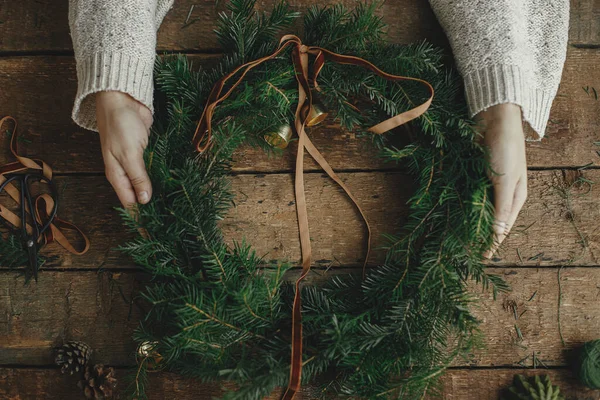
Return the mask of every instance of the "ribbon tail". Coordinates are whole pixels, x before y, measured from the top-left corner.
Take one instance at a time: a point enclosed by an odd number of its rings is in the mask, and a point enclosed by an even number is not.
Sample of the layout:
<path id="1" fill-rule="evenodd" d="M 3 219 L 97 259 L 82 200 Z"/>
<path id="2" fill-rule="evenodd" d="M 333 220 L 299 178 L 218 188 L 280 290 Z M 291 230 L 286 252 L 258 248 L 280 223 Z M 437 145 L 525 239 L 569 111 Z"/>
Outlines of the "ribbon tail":
<path id="1" fill-rule="evenodd" d="M 321 167 L 333 181 L 337 183 L 344 191 L 359 212 L 364 222 L 367 229 L 367 250 L 362 269 L 363 280 L 366 274 L 366 267 L 370 258 L 372 234 L 372 230 L 365 213 L 360 206 L 358 200 L 354 197 L 349 189 L 341 179 L 335 172 L 327 161 L 310 140 L 307 136 L 305 146 L 307 151 L 311 156 Z"/>
<path id="2" fill-rule="evenodd" d="M 301 282 L 310 270 L 312 254 L 308 221 L 308 215 L 306 203 L 303 171 L 304 153 L 306 137 L 306 133 L 304 129 L 306 114 L 305 110 L 307 97 L 310 107 L 310 92 L 307 93 L 308 86 L 306 78 L 307 74 L 308 55 L 300 52 L 298 46 L 293 51 L 294 64 L 299 85 L 299 95 L 298 104 L 295 115 L 295 128 L 299 138 L 295 172 L 295 187 L 296 207 L 300 238 L 302 261 L 302 272 L 295 284 L 295 293 L 292 312 L 292 337 L 291 356 L 290 377 L 287 389 L 282 398 L 286 400 L 293 400 L 301 385 L 303 336 L 302 331 L 301 298 Z"/>
<path id="3" fill-rule="evenodd" d="M 214 110 L 220 102 L 224 101 L 243 80 L 250 70 L 268 60 L 275 58 L 289 45 L 293 45 L 292 56 L 298 87 L 298 104 L 296 109 L 294 126 L 299 138 L 295 174 L 295 187 L 296 207 L 302 255 L 302 272 L 295 284 L 295 292 L 292 313 L 292 335 L 290 379 L 282 400 L 293 400 L 301 385 L 303 340 L 301 306 L 301 283 L 310 271 L 312 255 L 304 181 L 304 150 L 308 152 L 322 168 L 345 192 L 354 204 L 365 222 L 368 231 L 367 244 L 367 252 L 363 266 L 363 279 L 371 250 L 371 241 L 372 231 L 365 214 L 350 191 L 309 139 L 305 131 L 306 121 L 313 101 L 309 84 L 308 61 L 308 53 L 316 56 L 313 73 L 313 84 L 316 90 L 320 90 L 317 79 L 327 59 L 340 64 L 347 64 L 360 66 L 370 70 L 382 78 L 392 81 L 414 81 L 425 85 L 429 91 L 429 98 L 412 109 L 392 117 L 370 128 L 371 133 L 381 134 L 418 117 L 426 112 L 432 101 L 434 93 L 433 87 L 427 82 L 421 79 L 394 75 L 383 72 L 371 63 L 361 58 L 338 54 L 319 47 L 306 47 L 296 35 L 286 35 L 281 38 L 278 49 L 270 55 L 240 66 L 217 82 L 212 90 L 195 132 L 193 142 L 198 151 L 202 152 L 209 146 L 211 134 L 211 122 Z M 221 94 L 226 82 L 241 71 L 241 75 L 223 96 Z"/>

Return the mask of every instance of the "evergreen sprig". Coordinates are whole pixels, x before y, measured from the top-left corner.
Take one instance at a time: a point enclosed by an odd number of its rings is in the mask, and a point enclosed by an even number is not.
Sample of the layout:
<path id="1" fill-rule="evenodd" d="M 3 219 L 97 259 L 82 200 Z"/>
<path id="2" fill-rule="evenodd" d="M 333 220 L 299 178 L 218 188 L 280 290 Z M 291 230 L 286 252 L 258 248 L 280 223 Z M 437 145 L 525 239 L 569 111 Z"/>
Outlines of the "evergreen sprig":
<path id="1" fill-rule="evenodd" d="M 23 244 L 21 236 L 13 233 L 14 232 L 4 232 L 0 229 L 0 266 L 2 267 L 16 270 L 18 273 L 24 277 L 24 283 L 27 284 L 34 278 L 33 269 L 29 264 L 28 254 Z M 44 265 L 48 260 L 52 261 L 53 257 L 43 257 L 41 256 L 37 258 L 38 264 L 38 269 Z"/>
<path id="2" fill-rule="evenodd" d="M 23 246 L 18 237 L 18 236 L 11 234 L 6 234 L 0 231 L 0 265 L 4 267 L 13 268 L 25 265 L 29 262 L 28 260 L 27 253 L 23 250 Z"/>
<path id="3" fill-rule="evenodd" d="M 218 224 L 234 201 L 228 178 L 233 153 L 242 143 L 264 147 L 263 134 L 292 121 L 298 95 L 293 66 L 287 53 L 253 70 L 227 100 L 215 110 L 213 145 L 204 154 L 196 154 L 191 144 L 194 128 L 213 83 L 242 63 L 263 56 L 277 47 L 278 33 L 297 17 L 283 2 L 270 15 L 254 12 L 255 0 L 231 0 L 227 12 L 220 15 L 217 35 L 226 53 L 220 65 L 210 70 L 194 70 L 184 56 L 164 57 L 155 65 L 159 103 L 157 119 L 145 158 L 156 192 L 150 204 L 140 207 L 138 217 L 122 214 L 130 229 L 145 232 L 121 248 L 154 278 L 142 294 L 152 307 L 136 333 L 135 340 L 157 342 L 156 350 L 163 358 L 163 368 L 210 382 L 233 381 L 238 389 L 224 394 L 227 399 L 260 399 L 279 387 L 287 385 L 290 359 L 292 287 L 284 276 L 291 266 L 285 263 L 271 264 L 257 256 L 245 241 L 228 247 Z M 339 394 L 354 396 L 413 399 L 435 391 L 438 379 L 455 358 L 464 356 L 479 342 L 478 322 L 469 307 L 474 300 L 468 289 L 472 279 L 495 292 L 507 288 L 501 278 L 485 272 L 481 253 L 491 245 L 492 206 L 485 158 L 467 114 L 459 78 L 451 67 L 444 65 L 441 51 L 426 43 L 403 46 L 387 43 L 377 5 L 360 3 L 351 11 L 340 5 L 311 8 L 303 19 L 306 43 L 367 59 L 389 73 L 422 78 L 432 83 L 437 95 L 428 112 L 410 125 L 410 142 L 395 148 L 391 143 L 392 133 L 372 138 L 385 160 L 402 164 L 414 179 L 408 221 L 388 236 L 386 262 L 369 270 L 365 279 L 355 275 L 334 275 L 325 285 L 303 287 L 304 383 L 317 385 L 329 376 L 318 395 Z M 427 97 L 421 85 L 410 83 L 390 83 L 360 68 L 327 63 L 319 76 L 320 97 L 335 119 L 348 129 L 370 136 L 364 128 L 413 107 Z M 133 396 L 143 397 L 144 382 L 137 382 Z"/>

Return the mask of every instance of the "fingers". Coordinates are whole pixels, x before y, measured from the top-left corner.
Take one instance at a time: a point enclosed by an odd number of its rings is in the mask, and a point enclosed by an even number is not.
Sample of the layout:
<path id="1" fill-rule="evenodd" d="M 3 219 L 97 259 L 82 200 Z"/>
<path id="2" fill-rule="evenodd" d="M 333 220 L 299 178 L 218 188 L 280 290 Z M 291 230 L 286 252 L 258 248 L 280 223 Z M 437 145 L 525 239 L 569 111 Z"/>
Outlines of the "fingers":
<path id="1" fill-rule="evenodd" d="M 111 154 L 104 154 L 106 177 L 113 187 L 120 201 L 124 208 L 128 208 L 136 203 L 136 196 L 131 183 L 127 174 L 121 165 L 121 163 Z"/>
<path id="2" fill-rule="evenodd" d="M 495 203 L 495 219 L 493 227 L 494 237 L 494 243 L 491 249 L 484 254 L 484 257 L 491 258 L 501 244 L 508 235 L 514 224 L 527 198 L 527 178 L 525 174 L 516 184 L 512 184 L 501 181 L 494 185 Z"/>
<path id="3" fill-rule="evenodd" d="M 127 94 L 116 91 L 99 92 L 96 96 L 96 116 L 101 145 L 106 169 L 106 176 L 114 188 L 123 206 L 128 208 L 137 202 L 144 204 L 149 202 L 152 194 L 152 188 L 144 163 L 143 154 L 148 142 L 149 130 L 152 123 L 152 113 L 147 107 Z"/>
<path id="4" fill-rule="evenodd" d="M 135 196 L 140 204 L 145 204 L 149 202 L 152 192 L 151 182 L 146 170 L 142 152 L 138 152 L 127 157 L 122 160 L 122 165 L 133 189 Z"/>
<path id="5" fill-rule="evenodd" d="M 110 153 L 105 156 L 106 177 L 113 187 L 123 207 L 128 208 L 137 202 L 144 204 L 149 202 L 152 192 L 151 183 L 146 171 L 142 154 L 135 156 L 124 157 L 122 161 L 120 161 Z"/>
<path id="6" fill-rule="evenodd" d="M 524 205 L 527 198 L 527 177 L 525 174 L 519 181 L 515 190 L 515 192 L 511 214 L 507 222 L 507 230 L 506 234 L 508 234 L 514 225 L 522 208 Z"/>

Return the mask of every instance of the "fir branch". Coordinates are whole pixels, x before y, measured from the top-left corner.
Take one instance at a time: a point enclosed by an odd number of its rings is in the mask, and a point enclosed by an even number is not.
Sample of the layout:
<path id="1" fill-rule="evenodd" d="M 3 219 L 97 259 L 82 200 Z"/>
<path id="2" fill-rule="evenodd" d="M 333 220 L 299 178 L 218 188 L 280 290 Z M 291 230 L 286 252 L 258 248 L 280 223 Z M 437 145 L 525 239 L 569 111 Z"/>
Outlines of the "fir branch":
<path id="1" fill-rule="evenodd" d="M 233 0 L 219 18 L 217 36 L 227 53 L 218 67 L 208 70 L 194 68 L 183 56 L 163 57 L 155 68 L 159 103 L 157 119 L 146 156 L 155 191 L 152 202 L 140 208 L 137 220 L 122 214 L 132 232 L 142 228 L 149 234 L 130 241 L 121 248 L 154 277 L 142 295 L 151 306 L 135 339 L 156 341 L 166 369 L 208 381 L 231 380 L 239 389 L 225 394 L 224 399 L 260 399 L 288 381 L 290 349 L 290 322 L 294 288 L 283 280 L 289 264 L 278 264 L 275 269 L 260 268 L 265 262 L 246 243 L 227 245 L 218 224 L 234 201 L 229 182 L 233 152 L 243 144 L 264 148 L 263 134 L 293 120 L 298 95 L 293 66 L 287 53 L 252 70 L 241 85 L 215 110 L 212 146 L 203 154 L 195 154 L 190 143 L 200 111 L 213 84 L 240 64 L 271 52 L 278 42 L 276 35 L 298 16 L 282 2 L 270 14 L 254 12 L 255 0 Z M 478 321 L 469 309 L 473 299 L 467 290 L 471 279 L 496 293 L 508 289 L 500 277 L 487 273 L 480 259 L 490 244 L 493 215 L 484 149 L 474 140 L 478 136 L 469 119 L 458 76 L 442 62 L 441 51 L 424 42 L 407 46 L 387 44 L 376 3 L 360 3 L 351 11 L 340 5 L 311 8 L 304 18 L 306 43 L 365 58 L 389 73 L 425 79 L 434 86 L 436 99 L 426 114 L 412 123 L 413 142 L 400 148 L 389 145 L 388 134 L 373 139 L 384 160 L 401 164 L 414 179 L 415 190 L 408 202 L 410 217 L 402 227 L 389 235 L 385 264 L 369 270 L 364 280 L 352 275 L 332 278 L 322 287 L 303 287 L 303 324 L 305 353 L 303 383 L 313 382 L 320 376 L 335 369 L 335 381 L 327 384 L 322 393 L 375 398 L 390 395 L 410 400 L 435 390 L 440 375 L 455 357 L 467 355 L 479 340 Z M 320 98 L 341 125 L 363 135 L 369 126 L 423 102 L 427 95 L 418 83 L 391 84 L 363 69 L 327 62 L 319 75 Z"/>

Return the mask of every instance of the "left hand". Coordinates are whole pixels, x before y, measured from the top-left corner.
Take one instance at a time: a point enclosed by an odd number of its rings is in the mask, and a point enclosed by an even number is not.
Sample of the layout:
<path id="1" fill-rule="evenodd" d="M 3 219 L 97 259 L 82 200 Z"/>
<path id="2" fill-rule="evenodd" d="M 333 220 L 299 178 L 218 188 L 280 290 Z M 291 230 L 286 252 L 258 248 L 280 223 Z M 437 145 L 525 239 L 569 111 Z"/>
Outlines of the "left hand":
<path id="1" fill-rule="evenodd" d="M 521 108 L 514 104 L 499 104 L 479 113 L 476 118 L 481 120 L 483 131 L 483 142 L 488 147 L 491 167 L 490 178 L 492 182 L 494 191 L 495 218 L 493 229 L 494 233 L 494 245 L 483 255 L 487 258 L 491 258 L 510 231 L 516 221 L 517 217 L 527 198 L 527 171 L 524 134 L 522 122 Z"/>

